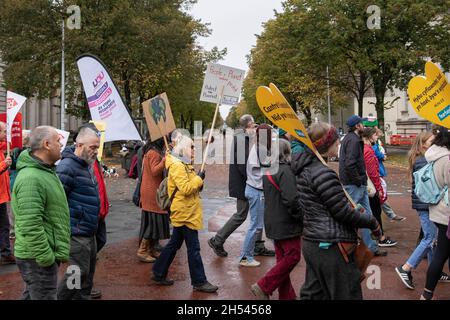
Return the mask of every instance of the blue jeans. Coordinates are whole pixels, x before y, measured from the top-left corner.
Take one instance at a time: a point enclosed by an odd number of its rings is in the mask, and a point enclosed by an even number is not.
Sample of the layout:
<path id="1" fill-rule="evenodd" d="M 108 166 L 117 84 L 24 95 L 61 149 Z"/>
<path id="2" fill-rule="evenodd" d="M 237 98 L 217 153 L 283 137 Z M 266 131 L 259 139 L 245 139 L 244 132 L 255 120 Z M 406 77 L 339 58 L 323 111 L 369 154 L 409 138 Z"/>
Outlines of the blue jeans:
<path id="1" fill-rule="evenodd" d="M 240 259 L 241 261 L 244 257 L 249 261 L 253 261 L 254 250 L 257 232 L 262 232 L 263 227 L 264 223 L 264 195 L 263 191 L 252 187 L 246 184 L 245 195 L 249 202 L 250 221 L 250 225 L 245 237 L 244 244 L 241 254 Z"/>
<path id="2" fill-rule="evenodd" d="M 407 262 L 413 269 L 416 269 L 419 264 L 425 255 L 427 254 L 429 264 L 431 263 L 433 256 L 433 243 L 437 236 L 437 229 L 434 223 L 429 220 L 429 211 L 418 211 L 419 216 L 424 236 L 423 237 L 419 244 L 409 258 Z"/>
<path id="3" fill-rule="evenodd" d="M 383 211 L 391 221 L 393 219 L 397 216 L 396 215 L 391 206 L 386 202 L 382 204 L 382 209 Z"/>
<path id="4" fill-rule="evenodd" d="M 200 245 L 198 237 L 198 230 L 193 230 L 185 226 L 180 227 L 173 227 L 173 233 L 167 245 L 165 246 L 160 255 L 153 265 L 153 271 L 154 275 L 160 278 L 166 278 L 168 273 L 169 268 L 174 259 L 177 252 L 181 247 L 184 241 L 186 241 L 189 268 L 191 280 L 191 284 L 194 286 L 200 286 L 206 283 L 207 281 L 200 253 Z"/>
<path id="5" fill-rule="evenodd" d="M 359 187 L 355 185 L 345 185 L 344 187 L 351 197 L 356 204 L 360 204 L 366 211 L 366 213 L 372 216 L 372 212 L 370 206 L 369 199 L 367 191 L 367 187 L 363 185 Z M 377 243 L 372 239 L 371 234 L 371 230 L 367 229 L 362 229 L 362 239 L 365 244 L 372 252 L 376 252 L 378 249 Z"/>

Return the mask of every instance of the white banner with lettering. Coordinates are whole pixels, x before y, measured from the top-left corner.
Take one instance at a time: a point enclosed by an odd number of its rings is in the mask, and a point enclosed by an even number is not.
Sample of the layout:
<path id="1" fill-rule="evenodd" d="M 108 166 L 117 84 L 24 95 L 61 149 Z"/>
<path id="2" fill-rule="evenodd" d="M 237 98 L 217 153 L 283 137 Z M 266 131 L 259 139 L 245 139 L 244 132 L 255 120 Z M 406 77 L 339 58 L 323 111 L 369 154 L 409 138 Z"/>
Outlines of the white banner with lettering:
<path id="1" fill-rule="evenodd" d="M 12 138 L 12 128 L 14 120 L 21 107 L 22 107 L 25 102 L 27 98 L 10 91 L 7 91 L 7 142 L 11 144 Z"/>
<path id="2" fill-rule="evenodd" d="M 124 140 L 137 140 L 141 142 L 142 138 L 126 106 L 122 99 L 118 90 L 104 64 L 97 58 L 91 55 L 83 55 L 77 59 L 78 66 L 89 108 L 91 115 L 93 121 L 102 121 L 106 123 L 105 142 Z"/>

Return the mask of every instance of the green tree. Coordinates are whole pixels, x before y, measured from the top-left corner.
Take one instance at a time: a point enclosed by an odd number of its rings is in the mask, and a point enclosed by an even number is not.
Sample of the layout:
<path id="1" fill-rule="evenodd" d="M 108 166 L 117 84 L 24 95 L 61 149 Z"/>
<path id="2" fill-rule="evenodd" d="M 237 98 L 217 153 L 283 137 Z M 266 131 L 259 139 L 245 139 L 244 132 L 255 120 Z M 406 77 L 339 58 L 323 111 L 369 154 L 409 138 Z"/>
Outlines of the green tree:
<path id="1" fill-rule="evenodd" d="M 0 3 L 0 53 L 7 66 L 5 76 L 6 85 L 28 96 L 49 97 L 60 84 L 61 23 L 68 5 L 75 4 L 81 7 L 82 30 L 66 30 L 65 52 L 66 56 L 66 72 L 68 112 L 74 115 L 88 117 L 88 111 L 75 60 L 80 55 L 88 52 L 96 55 L 104 62 L 120 90 L 126 104 L 132 110 L 135 117 L 142 118 L 141 103 L 165 91 L 168 95 L 178 127 L 192 128 L 195 119 L 211 123 L 214 107 L 199 101 L 204 72 L 207 62 L 220 60 L 227 52 L 216 48 L 208 53 L 196 44 L 197 37 L 210 35 L 210 31 L 205 24 L 189 15 L 189 8 L 197 1 L 189 0 L 115 0 L 107 1 L 73 0 L 60 1 L 44 0 L 5 0 Z"/>
<path id="2" fill-rule="evenodd" d="M 276 14 L 276 18 L 267 22 L 263 33 L 258 37 L 256 47 L 252 50 L 249 62 L 251 70 L 244 83 L 244 95 L 249 109 L 256 119 L 262 116 L 256 103 L 255 92 L 258 86 L 267 85 L 271 82 L 276 84 L 290 102 L 293 108 L 304 115 L 308 124 L 311 123 L 312 112 L 325 113 L 327 109 L 326 69 L 318 67 L 310 63 L 305 65 L 305 57 L 301 55 L 304 50 L 297 34 L 292 27 L 294 16 L 287 12 Z M 338 87 L 332 87 L 331 94 L 334 109 L 344 104 L 347 98 L 342 90 Z"/>
<path id="3" fill-rule="evenodd" d="M 304 66 L 315 65 L 323 69 L 325 65 L 330 65 L 332 71 L 331 84 L 353 93 L 358 100 L 360 114 L 362 111 L 362 100 L 367 89 L 373 88 L 376 98 L 376 109 L 380 126 L 384 128 L 384 109 L 389 102 L 385 102 L 385 92 L 394 87 L 405 88 L 412 75 L 423 71 L 424 59 L 430 58 L 447 66 L 449 59 L 450 34 L 448 31 L 450 27 L 448 13 L 450 0 L 434 0 L 430 1 L 406 0 L 376 1 L 372 3 L 360 0 L 345 0 L 341 1 L 323 0 L 287 0 L 284 5 L 285 11 L 281 16 L 286 20 L 287 27 L 292 34 L 297 36 L 298 48 L 295 52 Z M 366 12 L 369 4 L 377 5 L 381 11 L 381 22 L 380 29 L 367 27 L 370 14 Z"/>

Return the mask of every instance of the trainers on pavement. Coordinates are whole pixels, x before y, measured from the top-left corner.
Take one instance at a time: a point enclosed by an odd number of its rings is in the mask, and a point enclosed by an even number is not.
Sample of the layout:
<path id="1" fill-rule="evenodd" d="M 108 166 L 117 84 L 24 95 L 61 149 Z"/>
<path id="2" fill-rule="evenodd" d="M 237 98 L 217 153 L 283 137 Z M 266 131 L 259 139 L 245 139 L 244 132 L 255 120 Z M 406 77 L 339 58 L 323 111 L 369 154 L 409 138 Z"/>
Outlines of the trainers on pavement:
<path id="1" fill-rule="evenodd" d="M 265 248 L 267 247 L 263 247 L 260 249 L 255 249 L 254 252 L 254 256 L 275 256 L 275 251 Z"/>
<path id="2" fill-rule="evenodd" d="M 102 296 L 102 292 L 100 290 L 92 289 L 91 292 L 91 299 L 100 299 Z"/>
<path id="3" fill-rule="evenodd" d="M 382 257 L 387 256 L 388 252 L 387 254 L 387 251 L 384 251 L 378 250 L 374 252 L 374 256 L 377 257 Z"/>
<path id="4" fill-rule="evenodd" d="M 415 287 L 413 283 L 413 279 L 411 273 L 412 272 L 405 272 L 401 266 L 398 267 L 396 267 L 395 270 L 398 275 L 400 279 L 403 283 L 408 289 L 414 290 Z"/>
<path id="5" fill-rule="evenodd" d="M 255 296 L 259 300 L 270 300 L 269 295 L 268 295 L 265 293 L 263 291 L 257 283 L 256 283 L 251 286 L 251 291 Z"/>
<path id="6" fill-rule="evenodd" d="M 378 246 L 383 247 L 392 247 L 397 245 L 397 241 L 395 240 L 390 239 L 389 237 L 385 237 L 385 239 L 378 242 Z"/>
<path id="7" fill-rule="evenodd" d="M 395 216 L 390 220 L 393 221 L 398 221 L 398 222 L 406 220 L 406 217 L 395 215 L 397 216 Z"/>
<path id="8" fill-rule="evenodd" d="M 174 280 L 160 277 L 158 277 L 154 275 L 151 279 L 159 285 L 168 286 L 170 286 L 174 284 Z"/>
<path id="9" fill-rule="evenodd" d="M 450 276 L 444 272 L 443 271 L 439 280 L 439 282 L 450 282 Z"/>
<path id="10" fill-rule="evenodd" d="M 218 290 L 218 286 L 212 285 L 211 283 L 207 282 L 206 283 L 200 286 L 193 286 L 194 291 L 198 291 L 208 293 L 213 293 L 217 291 Z"/>
<path id="11" fill-rule="evenodd" d="M 239 263 L 240 266 L 247 267 L 256 267 L 260 266 L 260 262 L 257 261 L 253 259 L 253 260 L 242 259 Z"/>
<path id="12" fill-rule="evenodd" d="M 214 251 L 217 256 L 222 257 L 227 257 L 228 254 L 224 249 L 223 245 L 219 245 L 215 242 L 215 238 L 213 237 L 208 240 L 208 244 Z"/>

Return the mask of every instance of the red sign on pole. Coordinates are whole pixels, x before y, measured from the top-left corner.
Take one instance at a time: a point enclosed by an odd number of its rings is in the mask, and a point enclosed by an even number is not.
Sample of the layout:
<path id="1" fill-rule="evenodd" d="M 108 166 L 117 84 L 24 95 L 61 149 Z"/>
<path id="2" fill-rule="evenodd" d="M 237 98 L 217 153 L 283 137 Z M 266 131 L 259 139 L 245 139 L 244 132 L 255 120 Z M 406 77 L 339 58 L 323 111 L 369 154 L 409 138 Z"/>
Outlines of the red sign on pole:
<path id="1" fill-rule="evenodd" d="M 15 148 L 22 148 L 22 113 L 18 112 L 13 122 L 12 131 L 11 150 Z M 0 113 L 0 121 L 6 123 L 6 113 Z M 6 142 L 4 145 L 4 150 L 6 150 Z"/>

